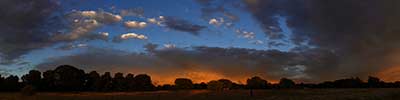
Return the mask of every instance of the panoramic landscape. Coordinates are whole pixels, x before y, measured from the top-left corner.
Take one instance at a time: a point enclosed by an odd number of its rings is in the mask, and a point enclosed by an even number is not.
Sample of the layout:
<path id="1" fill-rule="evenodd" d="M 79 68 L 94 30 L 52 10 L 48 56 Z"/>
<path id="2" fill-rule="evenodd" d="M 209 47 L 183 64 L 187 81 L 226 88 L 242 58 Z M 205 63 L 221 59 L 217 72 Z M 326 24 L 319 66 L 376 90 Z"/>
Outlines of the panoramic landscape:
<path id="1" fill-rule="evenodd" d="M 396 0 L 0 0 L 0 100 L 189 100 L 400 100 L 400 1 Z"/>

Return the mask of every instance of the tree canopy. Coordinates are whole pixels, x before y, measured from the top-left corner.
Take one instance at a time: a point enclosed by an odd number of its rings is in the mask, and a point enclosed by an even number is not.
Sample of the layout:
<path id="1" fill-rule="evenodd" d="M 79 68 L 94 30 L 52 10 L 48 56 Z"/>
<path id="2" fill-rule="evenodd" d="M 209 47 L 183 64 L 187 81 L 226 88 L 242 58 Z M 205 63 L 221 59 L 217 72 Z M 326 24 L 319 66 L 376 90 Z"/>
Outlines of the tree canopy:
<path id="1" fill-rule="evenodd" d="M 342 79 L 332 81 L 328 81 L 316 84 L 312 84 L 296 83 L 292 80 L 287 78 L 283 78 L 276 84 L 269 83 L 268 81 L 257 76 L 247 79 L 246 84 L 239 84 L 227 79 L 212 80 L 206 83 L 194 83 L 190 78 L 178 78 L 175 80 L 173 85 L 167 84 L 156 86 L 152 83 L 151 75 L 141 74 L 136 75 L 129 73 L 126 75 L 117 72 L 112 75 L 111 72 L 107 72 L 100 74 L 94 70 L 86 74 L 84 70 L 68 65 L 62 65 L 53 70 L 49 70 L 42 72 L 36 70 L 32 70 L 28 73 L 20 78 L 17 76 L 11 75 L 6 77 L 0 76 L 0 91 L 5 91 L 9 92 L 23 90 L 50 91 L 58 91 L 62 92 L 71 91 L 87 91 L 108 92 L 119 91 L 117 92 L 126 91 L 151 91 L 155 90 L 198 89 L 220 90 L 243 89 L 261 89 L 282 88 L 286 89 L 299 88 L 400 88 L 400 82 L 385 82 L 376 77 L 370 76 L 366 82 L 363 81 L 358 77 Z"/>

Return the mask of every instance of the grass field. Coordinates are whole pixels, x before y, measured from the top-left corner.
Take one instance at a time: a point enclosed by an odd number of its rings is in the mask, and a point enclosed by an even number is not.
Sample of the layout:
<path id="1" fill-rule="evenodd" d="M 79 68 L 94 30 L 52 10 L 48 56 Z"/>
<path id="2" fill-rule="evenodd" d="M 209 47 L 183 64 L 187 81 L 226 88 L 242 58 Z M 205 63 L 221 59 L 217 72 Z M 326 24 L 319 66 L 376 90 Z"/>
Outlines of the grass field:
<path id="1" fill-rule="evenodd" d="M 167 91 L 145 92 L 131 92 L 127 93 L 123 92 L 119 93 L 89 93 L 85 92 L 77 93 L 38 93 L 33 96 L 23 96 L 19 93 L 1 93 L 0 100 L 400 100 L 400 89 L 308 89 L 302 90 L 256 90 L 253 92 L 254 96 L 250 96 L 249 90 L 235 90 L 219 92 L 216 92 L 204 90 L 182 91 Z"/>

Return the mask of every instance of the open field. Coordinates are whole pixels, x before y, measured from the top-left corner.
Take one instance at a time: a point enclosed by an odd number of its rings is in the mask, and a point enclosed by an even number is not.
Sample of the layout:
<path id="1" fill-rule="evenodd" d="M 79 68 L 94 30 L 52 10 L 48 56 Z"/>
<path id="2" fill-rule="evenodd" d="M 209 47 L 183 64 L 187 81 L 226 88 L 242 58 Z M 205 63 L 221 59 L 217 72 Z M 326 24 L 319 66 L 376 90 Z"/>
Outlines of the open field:
<path id="1" fill-rule="evenodd" d="M 249 90 L 235 90 L 219 92 L 216 92 L 204 90 L 182 91 L 162 91 L 150 92 L 110 93 L 90 93 L 86 92 L 76 93 L 39 93 L 33 96 L 23 96 L 19 93 L 1 93 L 0 100 L 400 100 L 400 89 L 307 89 L 303 90 L 254 90 L 254 96 L 250 96 Z"/>

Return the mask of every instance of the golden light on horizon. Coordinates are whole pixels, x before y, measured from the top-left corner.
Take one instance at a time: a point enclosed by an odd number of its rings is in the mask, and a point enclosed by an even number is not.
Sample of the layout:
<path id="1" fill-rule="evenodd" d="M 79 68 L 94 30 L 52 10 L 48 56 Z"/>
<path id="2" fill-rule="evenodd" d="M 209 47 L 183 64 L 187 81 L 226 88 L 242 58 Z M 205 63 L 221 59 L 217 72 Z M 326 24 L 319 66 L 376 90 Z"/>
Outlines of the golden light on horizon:
<path id="1" fill-rule="evenodd" d="M 396 67 L 392 67 L 385 69 L 377 74 L 377 76 L 381 78 L 382 80 L 387 81 L 396 81 L 400 80 L 400 72 L 399 74 L 400 70 L 400 66 L 394 66 Z"/>
<path id="2" fill-rule="evenodd" d="M 151 74 L 153 79 L 155 83 L 159 85 L 164 84 L 174 84 L 175 79 L 178 78 L 186 78 L 190 79 L 195 83 L 199 83 L 204 82 L 206 83 L 212 80 L 225 79 L 226 77 L 220 74 L 215 72 L 205 71 L 185 71 L 185 72 L 174 74 L 176 75 L 165 75 Z"/>

